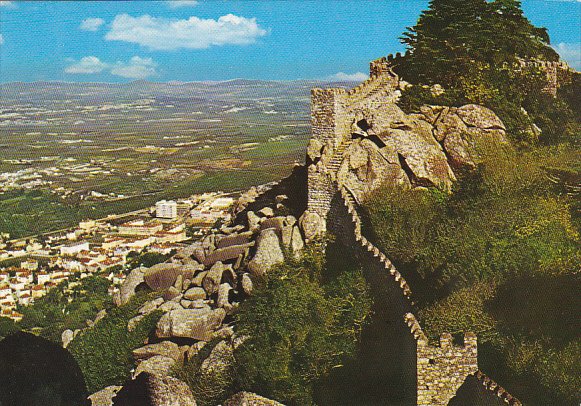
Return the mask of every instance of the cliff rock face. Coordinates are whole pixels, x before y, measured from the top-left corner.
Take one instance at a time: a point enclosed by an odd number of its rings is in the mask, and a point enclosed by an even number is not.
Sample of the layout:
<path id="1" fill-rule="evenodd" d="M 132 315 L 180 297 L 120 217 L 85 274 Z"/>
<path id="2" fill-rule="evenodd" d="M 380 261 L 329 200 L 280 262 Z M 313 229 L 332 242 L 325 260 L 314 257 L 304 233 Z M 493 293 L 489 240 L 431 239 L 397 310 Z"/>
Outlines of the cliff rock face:
<path id="1" fill-rule="evenodd" d="M 358 202 L 364 201 L 367 195 L 384 184 L 388 187 L 402 186 L 410 188 L 431 186 L 446 190 L 450 190 L 460 171 L 476 167 L 484 149 L 491 150 L 506 142 L 506 128 L 493 111 L 482 106 L 471 104 L 460 107 L 423 106 L 418 112 L 407 114 L 397 104 L 402 92 L 411 85 L 402 80 L 391 70 L 389 62 L 384 58 L 371 63 L 370 78 L 353 89 L 313 89 L 311 93 L 311 112 L 312 134 L 307 151 L 308 195 L 307 215 L 316 214 L 323 220 L 323 224 L 313 228 L 313 234 L 325 232 L 325 224 L 334 196 L 333 182 L 346 187 Z M 305 233 L 306 240 L 310 240 L 309 233 Z M 378 71 L 374 66 L 382 66 Z"/>
<path id="2" fill-rule="evenodd" d="M 434 106 L 424 106 L 420 114 L 406 114 L 395 103 L 386 107 L 387 114 L 375 114 L 368 119 L 355 118 L 366 121 L 366 129 L 354 135 L 344 153 L 344 157 L 337 173 L 337 180 L 349 188 L 359 199 L 384 184 L 409 187 L 434 186 L 444 190 L 449 190 L 456 177 L 455 171 L 465 168 L 474 168 L 480 159 L 479 145 L 486 144 L 498 145 L 506 142 L 505 127 L 499 118 L 489 109 L 476 105 L 468 105 L 457 108 Z"/>
<path id="3" fill-rule="evenodd" d="M 430 106 L 425 106 L 422 110 L 428 120 L 432 117 L 437 116 L 433 122 L 433 133 L 435 137 L 447 153 L 449 162 L 453 169 L 458 169 L 465 167 L 474 167 L 479 159 L 478 149 L 479 143 L 498 145 L 506 142 L 505 126 L 492 110 L 478 105 L 471 104 L 457 108 Z"/>

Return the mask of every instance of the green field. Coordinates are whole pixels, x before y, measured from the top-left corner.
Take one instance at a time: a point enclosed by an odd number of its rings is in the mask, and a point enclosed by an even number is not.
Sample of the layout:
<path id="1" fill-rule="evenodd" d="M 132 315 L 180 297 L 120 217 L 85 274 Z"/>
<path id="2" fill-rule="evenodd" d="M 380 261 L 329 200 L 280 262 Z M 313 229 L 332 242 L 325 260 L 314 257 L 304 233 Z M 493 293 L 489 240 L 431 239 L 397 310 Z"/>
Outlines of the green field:
<path id="1" fill-rule="evenodd" d="M 227 82 L 170 84 L 143 82 L 124 84 L 10 83 L 0 86 L 0 232 L 9 232 L 12 237 L 21 237 L 70 226 L 85 218 L 100 218 L 112 213 L 120 213 L 144 208 L 163 198 L 185 197 L 193 193 L 222 190 L 227 191 L 243 190 L 251 186 L 279 179 L 289 173 L 294 162 L 303 162 L 310 131 L 309 112 L 309 93 L 311 88 L 330 84 L 312 81 L 276 82 L 237 80 Z M 349 86 L 334 82 L 333 86 Z"/>

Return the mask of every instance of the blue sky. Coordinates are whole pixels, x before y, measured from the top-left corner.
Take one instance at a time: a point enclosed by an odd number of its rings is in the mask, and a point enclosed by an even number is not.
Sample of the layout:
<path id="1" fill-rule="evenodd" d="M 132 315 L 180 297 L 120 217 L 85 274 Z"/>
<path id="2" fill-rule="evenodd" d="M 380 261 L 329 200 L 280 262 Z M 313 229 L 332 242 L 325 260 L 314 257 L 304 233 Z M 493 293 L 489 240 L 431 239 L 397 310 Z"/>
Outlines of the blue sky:
<path id="1" fill-rule="evenodd" d="M 341 78 L 363 79 L 367 71 L 368 62 L 382 55 L 403 50 L 398 38 L 407 26 L 413 25 L 428 0 L 336 0 L 241 1 L 229 0 L 166 1 L 0 1 L 0 82 L 53 80 L 64 81 L 123 82 L 141 79 L 156 81 L 192 81 L 246 78 L 275 80 Z M 572 66 L 581 69 L 581 0 L 524 0 L 522 6 L 534 25 L 548 27 L 553 45 Z"/>

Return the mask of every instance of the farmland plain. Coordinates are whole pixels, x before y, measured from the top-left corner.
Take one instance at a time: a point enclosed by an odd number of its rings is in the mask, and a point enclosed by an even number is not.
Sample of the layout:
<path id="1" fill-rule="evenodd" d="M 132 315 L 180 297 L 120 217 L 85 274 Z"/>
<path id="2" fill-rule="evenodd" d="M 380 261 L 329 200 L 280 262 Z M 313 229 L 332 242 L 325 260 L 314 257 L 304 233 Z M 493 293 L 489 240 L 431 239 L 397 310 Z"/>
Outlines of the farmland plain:
<path id="1" fill-rule="evenodd" d="M 231 191 L 278 179 L 289 173 L 294 162 L 302 162 L 310 130 L 309 113 L 310 88 L 333 86 L 351 87 L 354 83 L 330 83 L 315 81 L 259 81 L 238 79 L 224 82 L 161 83 L 141 81 L 125 84 L 49 82 L 0 84 L 0 232 L 9 232 L 12 237 L 20 237 L 69 226 L 84 218 L 96 218 L 146 207 L 162 198 L 185 197 L 193 193 L 218 190 Z"/>

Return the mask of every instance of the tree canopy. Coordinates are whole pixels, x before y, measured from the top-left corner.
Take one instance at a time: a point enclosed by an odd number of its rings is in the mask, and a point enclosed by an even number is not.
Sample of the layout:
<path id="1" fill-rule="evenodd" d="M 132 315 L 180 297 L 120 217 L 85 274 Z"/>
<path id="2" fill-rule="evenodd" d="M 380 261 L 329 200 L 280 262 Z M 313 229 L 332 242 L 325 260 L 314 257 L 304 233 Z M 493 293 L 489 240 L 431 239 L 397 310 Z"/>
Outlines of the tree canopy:
<path id="1" fill-rule="evenodd" d="M 407 46 L 407 53 L 394 61 L 394 68 L 404 78 L 415 85 L 404 92 L 399 104 L 404 110 L 413 111 L 423 104 L 436 104 L 456 106 L 472 103 L 483 105 L 495 111 L 503 121 L 512 139 L 523 145 L 532 145 L 538 142 L 549 144 L 576 141 L 580 132 L 579 121 L 575 119 L 575 104 L 571 102 L 569 94 L 578 92 L 579 81 L 576 74 L 570 72 L 571 80 L 560 81 L 557 98 L 543 92 L 548 84 L 547 73 L 540 68 L 520 63 L 530 61 L 559 61 L 559 55 L 550 46 L 550 41 L 547 29 L 536 27 L 524 16 L 519 0 L 431 0 L 428 9 L 421 14 L 416 25 L 407 29 L 400 40 Z M 426 86 L 441 84 L 445 91 L 437 96 L 432 95 Z"/>
<path id="2" fill-rule="evenodd" d="M 429 84 L 438 83 L 449 86 L 456 85 L 462 77 L 458 73 L 469 72 L 481 64 L 499 67 L 506 63 L 515 63 L 517 58 L 528 59 L 558 60 L 558 54 L 549 47 L 549 37 L 546 29 L 534 27 L 524 15 L 519 0 L 497 0 L 490 2 L 483 0 L 431 0 L 428 9 L 422 13 L 416 25 L 408 28 L 401 39 L 409 50 L 405 62 L 407 73 L 419 82 Z"/>

